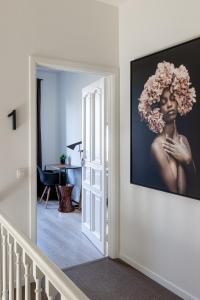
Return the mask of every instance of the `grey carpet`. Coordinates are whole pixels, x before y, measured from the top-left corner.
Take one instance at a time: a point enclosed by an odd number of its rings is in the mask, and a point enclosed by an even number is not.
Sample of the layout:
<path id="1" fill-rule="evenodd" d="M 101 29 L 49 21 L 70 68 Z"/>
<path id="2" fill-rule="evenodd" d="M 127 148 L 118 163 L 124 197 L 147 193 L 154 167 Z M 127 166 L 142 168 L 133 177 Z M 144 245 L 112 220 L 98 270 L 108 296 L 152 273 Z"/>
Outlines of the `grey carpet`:
<path id="1" fill-rule="evenodd" d="M 105 258 L 100 260 L 72 267 L 64 270 L 65 273 L 91 300 L 175 300 L 182 299 L 138 271 L 119 260 L 112 260 L 108 258 Z"/>

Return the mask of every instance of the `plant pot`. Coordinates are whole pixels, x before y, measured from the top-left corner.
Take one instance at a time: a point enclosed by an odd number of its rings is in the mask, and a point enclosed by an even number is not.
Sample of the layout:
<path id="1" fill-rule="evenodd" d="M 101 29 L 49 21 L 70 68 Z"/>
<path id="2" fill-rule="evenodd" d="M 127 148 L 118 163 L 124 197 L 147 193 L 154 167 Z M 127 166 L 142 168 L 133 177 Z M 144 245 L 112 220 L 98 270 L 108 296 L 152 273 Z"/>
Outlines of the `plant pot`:
<path id="1" fill-rule="evenodd" d="M 65 160 L 60 160 L 61 165 L 62 164 L 65 164 Z"/>

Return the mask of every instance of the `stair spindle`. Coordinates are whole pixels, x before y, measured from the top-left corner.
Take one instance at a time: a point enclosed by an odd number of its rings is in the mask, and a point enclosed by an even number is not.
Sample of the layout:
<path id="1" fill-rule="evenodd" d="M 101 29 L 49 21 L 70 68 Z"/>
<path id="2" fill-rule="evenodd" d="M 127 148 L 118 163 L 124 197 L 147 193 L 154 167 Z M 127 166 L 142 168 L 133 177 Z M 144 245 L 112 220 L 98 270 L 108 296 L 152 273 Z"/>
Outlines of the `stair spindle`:
<path id="1" fill-rule="evenodd" d="M 14 300 L 14 270 L 13 263 L 14 265 L 13 252 L 13 238 L 9 233 L 7 238 L 8 240 L 8 248 L 9 264 L 9 270 L 8 268 L 9 274 L 9 300 Z"/>
<path id="2" fill-rule="evenodd" d="M 7 281 L 7 233 L 6 229 L 2 226 L 1 225 L 1 229 L 2 245 L 2 300 L 7 300 L 8 298 Z"/>
<path id="3" fill-rule="evenodd" d="M 25 282 L 25 300 L 29 300 L 31 299 L 30 288 L 30 274 L 31 260 L 27 254 L 26 254 L 24 250 L 23 253 L 23 261 L 25 272 L 24 276 Z"/>
<path id="4" fill-rule="evenodd" d="M 48 300 L 53 300 L 54 298 L 58 293 L 58 292 L 49 280 L 45 277 L 45 290 Z"/>
<path id="5" fill-rule="evenodd" d="M 2 280 L 3 277 L 2 272 L 2 237 L 0 233 L 0 298 L 2 297 L 2 289 L 3 291 Z M 1 226 L 2 226 L 0 223 L 0 231 L 1 233 Z"/>
<path id="6" fill-rule="evenodd" d="M 35 293 L 35 300 L 41 300 L 41 294 L 42 290 L 41 285 L 42 277 L 43 279 L 44 275 L 36 265 L 37 264 L 33 264 L 33 276 L 36 284 Z"/>
<path id="7" fill-rule="evenodd" d="M 21 252 L 22 252 L 21 248 L 15 240 L 14 247 L 14 249 L 16 257 L 16 300 L 20 300 L 22 299 L 22 295 L 21 278 Z"/>

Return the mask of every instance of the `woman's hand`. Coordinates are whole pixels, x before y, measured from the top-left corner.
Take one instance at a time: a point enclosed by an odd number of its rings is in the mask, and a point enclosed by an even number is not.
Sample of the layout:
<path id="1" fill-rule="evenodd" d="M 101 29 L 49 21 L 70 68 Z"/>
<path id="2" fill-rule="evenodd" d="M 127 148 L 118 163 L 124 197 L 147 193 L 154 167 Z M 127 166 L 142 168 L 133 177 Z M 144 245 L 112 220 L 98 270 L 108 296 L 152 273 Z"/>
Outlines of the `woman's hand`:
<path id="1" fill-rule="evenodd" d="M 191 152 L 188 148 L 186 144 L 183 142 L 183 138 L 181 136 L 180 138 L 172 139 L 168 137 L 166 137 L 166 141 L 164 142 L 163 143 L 163 149 L 176 160 L 181 163 L 184 164 L 189 165 L 192 161 L 192 157 Z"/>

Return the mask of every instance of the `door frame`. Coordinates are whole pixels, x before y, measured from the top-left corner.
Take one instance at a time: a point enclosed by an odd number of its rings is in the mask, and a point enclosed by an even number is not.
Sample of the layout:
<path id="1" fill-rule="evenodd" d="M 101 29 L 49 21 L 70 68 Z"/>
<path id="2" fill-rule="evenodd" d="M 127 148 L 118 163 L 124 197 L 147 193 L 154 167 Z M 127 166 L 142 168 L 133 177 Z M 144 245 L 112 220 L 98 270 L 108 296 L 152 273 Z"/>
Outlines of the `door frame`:
<path id="1" fill-rule="evenodd" d="M 37 167 L 36 169 L 37 161 L 37 146 L 36 99 L 36 70 L 38 66 L 65 71 L 82 72 L 94 73 L 106 78 L 106 88 L 107 92 L 105 101 L 107 106 L 109 133 L 109 147 L 108 162 L 109 166 L 108 183 L 108 257 L 115 258 L 119 257 L 119 87 L 119 70 L 116 68 L 102 66 L 85 64 L 58 59 L 35 56 L 29 56 L 29 236 L 35 243 L 37 239 L 37 232 L 36 228 L 37 222 L 37 214 L 36 210 L 37 200 Z"/>

